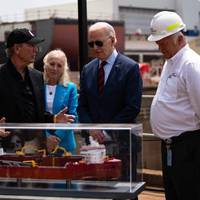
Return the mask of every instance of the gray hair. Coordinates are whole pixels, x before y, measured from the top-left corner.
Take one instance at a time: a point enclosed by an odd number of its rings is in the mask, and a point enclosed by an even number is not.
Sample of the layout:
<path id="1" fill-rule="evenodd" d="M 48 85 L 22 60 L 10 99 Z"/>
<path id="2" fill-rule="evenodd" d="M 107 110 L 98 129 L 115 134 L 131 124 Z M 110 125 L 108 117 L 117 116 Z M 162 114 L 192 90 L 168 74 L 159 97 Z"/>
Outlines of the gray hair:
<path id="1" fill-rule="evenodd" d="M 89 27 L 89 32 L 93 30 L 100 29 L 105 29 L 105 30 L 108 35 L 109 36 L 113 37 L 115 41 L 115 43 L 117 42 L 116 35 L 116 33 L 113 27 L 113 26 L 106 22 L 97 22 L 93 24 Z"/>

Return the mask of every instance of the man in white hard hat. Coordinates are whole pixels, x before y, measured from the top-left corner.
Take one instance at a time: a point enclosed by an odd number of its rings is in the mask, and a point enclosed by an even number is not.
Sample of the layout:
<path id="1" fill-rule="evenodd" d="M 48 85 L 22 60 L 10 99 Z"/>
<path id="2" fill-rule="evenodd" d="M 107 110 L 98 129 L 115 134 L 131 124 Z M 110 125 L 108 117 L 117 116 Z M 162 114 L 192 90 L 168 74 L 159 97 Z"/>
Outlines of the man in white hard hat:
<path id="1" fill-rule="evenodd" d="M 186 27 L 181 18 L 176 12 L 163 11 L 156 14 L 151 21 L 151 34 L 148 38 L 149 41 L 155 41 L 166 60 L 164 64 L 159 85 L 151 106 L 151 116 L 150 116 L 153 133 L 162 139 L 162 144 L 161 146 L 162 154 L 163 174 L 166 200 L 200 200 L 200 91 L 199 87 L 200 75 L 200 56 L 190 48 L 183 33 L 183 31 Z"/>

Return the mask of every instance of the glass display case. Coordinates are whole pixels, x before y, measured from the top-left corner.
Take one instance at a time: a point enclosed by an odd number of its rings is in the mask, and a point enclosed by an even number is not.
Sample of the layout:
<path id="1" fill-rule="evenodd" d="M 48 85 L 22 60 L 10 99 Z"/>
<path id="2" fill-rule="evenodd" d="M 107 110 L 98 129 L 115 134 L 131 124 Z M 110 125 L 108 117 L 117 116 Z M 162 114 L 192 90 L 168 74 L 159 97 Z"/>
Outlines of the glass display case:
<path id="1" fill-rule="evenodd" d="M 0 125 L 0 131 L 9 131 L 10 135 L 7 138 L 1 137 L 0 159 L 0 195 L 40 196 L 53 197 L 67 197 L 90 198 L 113 198 L 131 199 L 136 197 L 139 193 L 143 191 L 145 183 L 142 180 L 142 124 L 28 124 L 6 123 Z M 75 139 L 76 149 L 70 152 L 63 146 L 57 145 L 52 148 L 48 138 L 50 136 L 56 136 L 58 130 L 66 134 L 73 134 Z M 99 143 L 94 137 L 97 133 L 104 137 L 104 141 Z"/>

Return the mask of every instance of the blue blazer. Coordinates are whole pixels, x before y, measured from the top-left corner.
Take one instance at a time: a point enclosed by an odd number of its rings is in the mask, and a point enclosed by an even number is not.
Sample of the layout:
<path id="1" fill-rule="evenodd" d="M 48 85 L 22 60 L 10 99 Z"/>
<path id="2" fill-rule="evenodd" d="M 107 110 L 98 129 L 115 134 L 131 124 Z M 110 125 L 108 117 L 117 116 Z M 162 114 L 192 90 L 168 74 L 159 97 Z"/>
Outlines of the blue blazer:
<path id="1" fill-rule="evenodd" d="M 55 98 L 54 96 L 53 107 L 53 114 L 56 114 L 61 110 L 66 107 L 68 108 L 68 109 L 67 113 L 75 115 L 77 118 L 77 113 L 76 109 L 77 109 L 78 100 L 77 89 L 75 84 L 69 81 L 66 87 L 62 85 L 58 84 L 56 87 Z M 68 151 L 72 153 L 74 153 L 74 149 L 76 148 L 76 143 L 74 135 L 74 132 L 71 130 L 57 130 L 55 133 L 61 140 L 59 145 L 63 147 Z M 48 135 L 51 133 L 47 132 L 47 136 Z"/>
<path id="2" fill-rule="evenodd" d="M 105 85 L 104 90 L 102 96 L 98 95 L 97 82 L 97 77 L 99 61 L 97 58 L 93 60 L 84 67 L 81 75 L 80 88 L 79 103 L 78 107 L 79 121 L 82 123 L 134 123 L 137 116 L 140 111 L 142 91 L 142 82 L 139 69 L 139 65 L 131 59 L 119 53 L 112 68 L 107 81 Z"/>

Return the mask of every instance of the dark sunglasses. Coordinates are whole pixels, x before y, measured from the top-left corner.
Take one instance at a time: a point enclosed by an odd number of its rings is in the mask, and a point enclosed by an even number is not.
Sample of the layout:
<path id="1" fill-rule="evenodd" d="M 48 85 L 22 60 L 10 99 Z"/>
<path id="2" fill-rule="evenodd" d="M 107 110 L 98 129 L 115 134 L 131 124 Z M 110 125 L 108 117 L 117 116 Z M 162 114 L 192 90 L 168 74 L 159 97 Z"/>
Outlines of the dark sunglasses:
<path id="1" fill-rule="evenodd" d="M 95 45 L 98 47 L 102 47 L 103 46 L 105 41 L 111 38 L 111 36 L 108 37 L 104 40 L 103 41 L 99 40 L 88 42 L 88 44 L 90 48 L 94 48 L 94 44 Z"/>
<path id="2" fill-rule="evenodd" d="M 88 42 L 88 44 L 90 48 L 94 48 L 94 44 L 98 47 L 102 47 L 103 45 L 103 41 L 98 40 L 94 41 Z"/>

